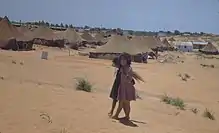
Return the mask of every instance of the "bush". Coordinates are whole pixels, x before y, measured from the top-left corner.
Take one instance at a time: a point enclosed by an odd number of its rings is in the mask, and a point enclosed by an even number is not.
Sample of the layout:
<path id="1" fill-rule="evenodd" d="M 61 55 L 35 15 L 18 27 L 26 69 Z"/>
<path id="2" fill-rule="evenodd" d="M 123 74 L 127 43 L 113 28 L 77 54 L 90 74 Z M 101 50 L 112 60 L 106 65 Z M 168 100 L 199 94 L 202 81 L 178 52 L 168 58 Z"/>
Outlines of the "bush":
<path id="1" fill-rule="evenodd" d="M 87 92 L 91 92 L 92 91 L 92 87 L 91 83 L 87 80 L 83 78 L 78 78 L 77 81 L 76 86 L 76 90 L 84 91 Z"/>
<path id="2" fill-rule="evenodd" d="M 206 108 L 206 109 L 203 114 L 203 116 L 210 119 L 211 120 L 215 120 L 214 114 Z"/>
<path id="3" fill-rule="evenodd" d="M 185 106 L 184 101 L 182 99 L 178 98 L 172 98 L 165 94 L 166 95 L 162 96 L 162 101 L 166 103 L 167 104 L 169 104 L 177 107 L 182 110 L 184 110 Z"/>

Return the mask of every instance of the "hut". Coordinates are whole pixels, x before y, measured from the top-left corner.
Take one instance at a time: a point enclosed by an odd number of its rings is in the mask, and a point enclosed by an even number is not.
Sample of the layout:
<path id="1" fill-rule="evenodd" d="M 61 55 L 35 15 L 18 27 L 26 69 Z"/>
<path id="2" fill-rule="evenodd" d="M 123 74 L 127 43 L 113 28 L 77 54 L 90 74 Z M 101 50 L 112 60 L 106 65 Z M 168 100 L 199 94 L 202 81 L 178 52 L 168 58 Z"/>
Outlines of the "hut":
<path id="1" fill-rule="evenodd" d="M 53 47 L 57 47 L 62 48 L 64 47 L 64 39 L 62 39 L 58 38 L 57 34 L 55 34 L 53 30 L 47 27 L 41 26 L 38 27 L 38 28 L 33 31 L 31 31 L 28 33 L 26 34 L 29 36 L 33 38 L 34 38 L 34 43 L 37 44 Z"/>
<path id="2" fill-rule="evenodd" d="M 179 51 L 188 52 L 192 52 L 193 50 L 193 46 L 192 42 L 184 42 L 176 41 L 178 42 L 174 42 L 174 43 L 176 47 Z"/>
<path id="3" fill-rule="evenodd" d="M 90 52 L 90 58 L 97 58 L 108 59 L 112 59 L 116 57 L 122 53 L 128 53 L 133 56 L 132 57 L 133 61 L 138 62 L 142 62 L 142 53 L 148 52 L 149 50 L 149 48 L 139 43 L 137 45 L 136 40 L 131 40 L 126 36 L 115 35 L 104 45 L 97 49 L 93 52 Z"/>
<path id="4" fill-rule="evenodd" d="M 95 44 L 96 43 L 95 38 L 93 38 L 91 34 L 88 33 L 88 31 L 84 31 L 82 35 L 81 36 L 82 40 L 83 39 L 82 43 L 83 41 L 83 44 Z"/>
<path id="5" fill-rule="evenodd" d="M 214 55 L 219 54 L 219 46 L 217 44 L 210 42 L 205 46 L 205 47 L 200 50 L 200 52 L 207 54 L 211 54 Z"/>
<path id="6" fill-rule="evenodd" d="M 103 32 L 99 32 L 95 34 L 94 38 L 96 42 L 96 45 L 101 46 L 105 44 L 106 44 L 108 39 L 106 37 L 105 39 L 105 34 Z"/>
<path id="7" fill-rule="evenodd" d="M 192 42 L 193 44 L 193 49 L 198 49 L 199 50 L 204 48 L 208 43 L 209 42 L 198 41 L 194 41 Z"/>
<path id="8" fill-rule="evenodd" d="M 167 40 L 171 42 L 177 41 L 172 37 Z"/>
<path id="9" fill-rule="evenodd" d="M 3 21 L 0 21 L 0 48 L 8 50 L 10 49 L 15 50 L 31 50 L 33 45 L 33 42 L 31 37 L 26 36 L 20 32 L 12 25 L 7 17 L 6 17 L 1 20 Z"/>
<path id="10" fill-rule="evenodd" d="M 169 42 L 165 37 L 162 41 L 162 43 L 164 46 L 164 50 L 172 51 L 176 48 L 173 47 L 175 46 L 170 43 Z"/>

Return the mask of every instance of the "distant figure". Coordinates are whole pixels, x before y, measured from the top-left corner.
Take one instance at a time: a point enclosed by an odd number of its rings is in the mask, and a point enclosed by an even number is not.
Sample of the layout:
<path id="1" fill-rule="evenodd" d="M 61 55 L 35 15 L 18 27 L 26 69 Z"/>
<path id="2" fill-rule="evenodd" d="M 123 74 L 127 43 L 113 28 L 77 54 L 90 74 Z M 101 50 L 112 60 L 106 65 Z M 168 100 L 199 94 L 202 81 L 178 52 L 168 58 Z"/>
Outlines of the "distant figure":
<path id="1" fill-rule="evenodd" d="M 143 58 L 141 59 L 143 59 L 143 63 L 147 63 L 148 57 L 148 52 L 142 54 Z"/>
<path id="2" fill-rule="evenodd" d="M 158 57 L 158 48 L 156 48 L 155 53 L 156 60 Z"/>

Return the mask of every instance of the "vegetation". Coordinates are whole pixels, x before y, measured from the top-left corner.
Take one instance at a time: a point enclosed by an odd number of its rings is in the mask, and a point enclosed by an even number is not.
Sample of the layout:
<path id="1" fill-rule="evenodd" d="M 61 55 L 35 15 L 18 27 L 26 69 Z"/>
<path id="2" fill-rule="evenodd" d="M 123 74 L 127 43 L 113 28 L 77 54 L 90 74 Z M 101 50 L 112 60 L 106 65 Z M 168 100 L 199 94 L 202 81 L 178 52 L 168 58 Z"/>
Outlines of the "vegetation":
<path id="1" fill-rule="evenodd" d="M 93 88 L 90 82 L 87 80 L 83 78 L 77 78 L 76 86 L 76 90 L 84 91 L 87 92 L 91 92 Z"/>
<path id="2" fill-rule="evenodd" d="M 211 111 L 206 108 L 206 109 L 203 114 L 203 116 L 211 120 L 215 120 L 214 114 L 211 112 L 213 111 Z"/>
<path id="3" fill-rule="evenodd" d="M 167 104 L 169 104 L 177 107 L 182 110 L 186 109 L 185 108 L 185 105 L 183 100 L 179 98 L 175 98 L 169 97 L 169 96 L 165 94 L 165 95 L 162 96 L 162 101 L 166 103 Z"/>
<path id="4" fill-rule="evenodd" d="M 169 31 L 160 31 L 156 32 L 152 31 L 140 31 L 128 30 L 124 30 L 120 28 L 113 28 L 115 29 L 109 28 L 105 28 L 101 26 L 102 27 L 91 27 L 86 25 L 83 27 L 76 27 L 74 28 L 83 29 L 90 29 L 92 31 L 99 31 L 103 30 L 113 32 L 115 32 L 119 34 L 123 34 L 123 32 L 126 32 L 131 35 L 138 35 L 143 36 L 141 35 L 150 36 L 154 36 L 159 34 L 157 33 L 163 33 L 167 35 L 183 35 L 187 34 L 196 36 L 200 35 L 204 35 L 206 33 L 200 32 L 201 33 L 193 32 L 195 33 L 189 32 L 180 32 L 179 30 Z M 61 23 L 62 24 L 55 24 L 44 21 L 45 20 L 30 22 L 21 22 L 21 19 L 18 23 L 18 21 L 12 21 L 11 20 L 12 24 L 20 25 L 18 24 L 25 25 L 25 24 L 30 25 L 45 26 L 49 27 L 66 28 L 71 27 L 69 28 L 73 28 L 73 26 L 71 23 L 70 25 Z"/>

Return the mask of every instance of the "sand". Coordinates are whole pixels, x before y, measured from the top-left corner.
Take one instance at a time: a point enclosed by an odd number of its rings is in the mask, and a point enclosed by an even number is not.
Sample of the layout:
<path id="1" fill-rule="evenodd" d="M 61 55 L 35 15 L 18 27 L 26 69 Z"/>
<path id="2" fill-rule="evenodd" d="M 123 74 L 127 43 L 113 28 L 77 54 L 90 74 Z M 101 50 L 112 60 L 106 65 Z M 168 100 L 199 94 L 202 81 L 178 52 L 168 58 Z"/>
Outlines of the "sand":
<path id="1" fill-rule="evenodd" d="M 137 83 L 136 87 L 142 99 L 132 103 L 131 119 L 133 124 L 126 125 L 115 120 L 110 119 L 107 115 L 111 105 L 111 101 L 108 97 L 111 85 L 112 85 L 114 68 L 111 67 L 111 61 L 95 59 L 89 59 L 86 57 L 81 57 L 74 54 L 74 56 L 68 56 L 68 51 L 52 48 L 43 49 L 49 52 L 49 60 L 40 60 L 41 50 L 25 52 L 0 51 L 0 85 L 0 132 L 3 133 L 89 133 L 187 133 L 219 133 L 219 87 L 219 62 L 215 59 L 198 60 L 194 55 L 185 55 L 185 63 L 171 64 L 159 63 L 150 59 L 148 64 L 139 64 L 133 63 L 133 69 L 139 73 L 146 81 L 146 83 Z M 179 97 L 183 99 L 187 105 L 185 111 L 181 111 L 170 105 L 160 102 L 160 96 L 165 93 L 173 97 Z M 94 86 L 94 92 L 88 93 L 75 90 L 75 77 L 86 77 Z M 216 120 L 214 121 L 205 118 L 201 115 L 206 108 L 211 109 L 214 113 Z M 188 73 L 192 78 L 186 82 L 182 81 L 177 75 L 180 73 Z M 217 68 L 201 68 L 200 63 L 205 64 L 214 64 Z M 195 114 L 190 111 L 191 108 L 198 108 L 199 112 Z M 46 115 L 41 114 L 48 114 L 50 121 Z"/>

